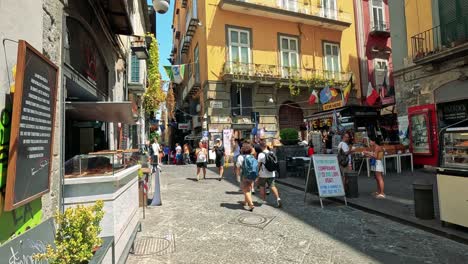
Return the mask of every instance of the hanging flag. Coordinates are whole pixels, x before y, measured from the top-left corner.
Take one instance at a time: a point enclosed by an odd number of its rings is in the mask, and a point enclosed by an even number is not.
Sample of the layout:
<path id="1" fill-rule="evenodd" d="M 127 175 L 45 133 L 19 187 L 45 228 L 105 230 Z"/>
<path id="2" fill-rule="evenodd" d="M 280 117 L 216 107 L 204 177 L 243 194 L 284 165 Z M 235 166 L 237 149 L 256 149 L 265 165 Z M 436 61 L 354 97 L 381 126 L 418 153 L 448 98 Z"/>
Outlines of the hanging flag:
<path id="1" fill-rule="evenodd" d="M 329 102 L 332 97 L 330 89 L 327 85 L 325 88 L 321 90 L 320 95 L 320 102 L 323 104 L 327 103 L 328 102 Z"/>
<path id="2" fill-rule="evenodd" d="M 174 81 L 174 77 L 172 73 L 172 67 L 170 66 L 163 66 L 164 69 L 166 73 L 171 81 Z"/>
<path id="3" fill-rule="evenodd" d="M 368 87 L 367 91 L 366 100 L 366 101 L 369 106 L 374 105 L 376 101 L 379 97 L 379 95 L 375 89 L 373 87 L 370 81 Z"/>
<path id="4" fill-rule="evenodd" d="M 318 96 L 316 90 L 313 90 L 309 98 L 309 101 L 308 101 L 310 105 L 311 105 L 315 104 Z"/>
<path id="5" fill-rule="evenodd" d="M 182 83 L 185 69 L 185 65 L 173 65 L 172 68 L 172 73 L 174 78 L 174 82 L 178 84 Z"/>
<path id="6" fill-rule="evenodd" d="M 334 88 L 330 88 L 330 90 L 332 98 L 334 98 L 338 95 L 338 91 Z"/>
<path id="7" fill-rule="evenodd" d="M 177 84 L 178 84 L 182 83 L 185 69 L 185 65 L 183 64 L 181 65 L 176 65 L 168 66 L 164 66 L 164 68 L 167 74 L 171 81 Z"/>
<path id="8" fill-rule="evenodd" d="M 348 83 L 344 89 L 343 90 L 343 96 L 344 98 L 343 97 L 344 102 L 343 105 L 346 105 L 348 100 L 348 98 L 352 88 L 352 74 L 351 76 Z"/>

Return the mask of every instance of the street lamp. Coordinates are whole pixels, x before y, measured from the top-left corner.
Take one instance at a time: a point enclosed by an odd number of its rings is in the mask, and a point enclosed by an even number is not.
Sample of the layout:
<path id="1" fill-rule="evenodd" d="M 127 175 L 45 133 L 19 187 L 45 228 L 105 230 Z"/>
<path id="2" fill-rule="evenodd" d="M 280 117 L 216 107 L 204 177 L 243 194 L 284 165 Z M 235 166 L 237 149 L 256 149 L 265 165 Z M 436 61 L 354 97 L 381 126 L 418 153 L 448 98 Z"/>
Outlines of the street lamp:
<path id="1" fill-rule="evenodd" d="M 153 0 L 153 6 L 156 12 L 161 13 L 159 14 L 164 14 L 168 11 L 169 7 L 169 0 Z"/>

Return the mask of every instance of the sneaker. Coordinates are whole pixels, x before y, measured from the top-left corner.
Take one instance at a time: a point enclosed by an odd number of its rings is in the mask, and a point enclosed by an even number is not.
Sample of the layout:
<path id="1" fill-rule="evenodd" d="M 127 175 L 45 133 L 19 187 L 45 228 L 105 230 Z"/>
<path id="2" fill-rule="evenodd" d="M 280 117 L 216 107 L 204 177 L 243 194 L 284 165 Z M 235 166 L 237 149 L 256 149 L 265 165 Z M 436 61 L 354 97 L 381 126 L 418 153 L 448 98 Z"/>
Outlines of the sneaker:
<path id="1" fill-rule="evenodd" d="M 269 195 L 270 193 L 270 189 L 268 187 L 266 190 L 266 195 Z"/>
<path id="2" fill-rule="evenodd" d="M 277 201 L 277 206 L 278 208 L 282 208 L 282 202 L 279 198 Z"/>
<path id="3" fill-rule="evenodd" d="M 375 196 L 375 198 L 380 199 L 385 199 L 386 198 L 385 194 L 377 194 L 379 195 Z"/>

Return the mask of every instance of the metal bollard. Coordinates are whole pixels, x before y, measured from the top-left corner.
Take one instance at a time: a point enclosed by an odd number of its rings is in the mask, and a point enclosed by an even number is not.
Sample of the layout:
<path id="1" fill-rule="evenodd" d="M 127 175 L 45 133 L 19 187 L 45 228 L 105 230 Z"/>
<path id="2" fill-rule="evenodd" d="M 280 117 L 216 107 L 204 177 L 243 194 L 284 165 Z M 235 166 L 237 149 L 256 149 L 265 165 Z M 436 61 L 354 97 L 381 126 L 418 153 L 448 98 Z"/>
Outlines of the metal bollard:
<path id="1" fill-rule="evenodd" d="M 435 215 L 434 212 L 433 189 L 433 184 L 427 181 L 423 180 L 418 180 L 413 183 L 414 199 L 415 217 L 422 219 L 434 219 Z"/>

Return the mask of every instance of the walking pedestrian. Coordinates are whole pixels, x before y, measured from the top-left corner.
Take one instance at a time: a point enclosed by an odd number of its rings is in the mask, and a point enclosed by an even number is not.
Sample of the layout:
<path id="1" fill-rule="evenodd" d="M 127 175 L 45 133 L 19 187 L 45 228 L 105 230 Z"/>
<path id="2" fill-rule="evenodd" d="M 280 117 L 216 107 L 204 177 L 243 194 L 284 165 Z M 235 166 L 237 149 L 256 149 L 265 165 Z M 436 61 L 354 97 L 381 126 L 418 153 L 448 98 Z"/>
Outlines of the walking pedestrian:
<path id="1" fill-rule="evenodd" d="M 241 178 L 241 187 L 244 194 L 244 206 L 248 206 L 249 208 L 248 210 L 252 212 L 255 208 L 252 200 L 251 187 L 253 183 L 256 179 L 258 175 L 258 162 L 252 154 L 254 150 L 250 144 L 244 143 L 241 149 L 241 155 L 238 157 L 236 166 L 237 168 L 236 172 L 236 176 Z"/>
<path id="2" fill-rule="evenodd" d="M 170 158 L 170 147 L 167 145 L 165 145 L 163 149 L 165 155 L 165 159 L 164 160 L 165 164 L 169 164 Z"/>
<path id="3" fill-rule="evenodd" d="M 176 149 L 175 147 L 176 153 L 176 164 L 179 165 L 181 164 L 182 160 L 182 149 L 179 143 L 176 143 Z"/>
<path id="4" fill-rule="evenodd" d="M 223 178 L 224 171 L 225 155 L 225 150 L 221 140 L 220 138 L 216 139 L 216 142 L 213 149 L 216 157 L 215 162 L 216 167 L 218 168 L 219 174 L 219 180 L 220 182 Z"/>
<path id="5" fill-rule="evenodd" d="M 240 150 L 239 139 L 236 138 L 234 141 L 233 152 L 233 159 L 234 167 L 233 165 L 234 174 L 235 176 L 236 168 L 237 159 L 240 154 Z M 240 182 L 240 179 L 237 179 L 238 182 Z"/>
<path id="6" fill-rule="evenodd" d="M 383 173 L 384 169 L 383 164 L 384 153 L 383 149 L 380 145 L 380 139 L 371 136 L 370 141 L 371 152 L 366 151 L 362 153 L 367 157 L 371 157 L 370 158 L 371 171 L 375 171 L 375 177 L 377 185 L 377 192 L 372 193 L 376 198 L 381 199 L 386 198 L 384 191 L 384 184 Z"/>
<path id="7" fill-rule="evenodd" d="M 273 193 L 276 199 L 277 207 L 280 208 L 282 207 L 282 203 L 280 198 L 278 189 L 277 189 L 275 181 L 276 171 L 278 170 L 279 166 L 277 158 L 274 152 L 269 149 L 265 143 L 261 141 L 260 146 L 262 150 L 258 155 L 258 164 L 259 176 L 257 179 L 257 185 L 260 186 L 260 194 L 262 199 L 265 204 L 266 202 L 266 198 L 265 185 L 267 184 Z"/>
<path id="8" fill-rule="evenodd" d="M 184 164 L 191 164 L 190 153 L 190 149 L 188 144 L 186 144 L 188 143 L 184 144 L 183 150 L 183 154 Z"/>
<path id="9" fill-rule="evenodd" d="M 204 146 L 203 141 L 201 141 L 199 142 L 199 146 L 196 150 L 195 154 L 197 158 L 196 157 L 197 173 L 197 181 L 201 180 L 200 179 L 200 170 L 203 170 L 203 179 L 207 179 L 206 178 L 207 158 L 208 152 L 206 148 Z"/>

